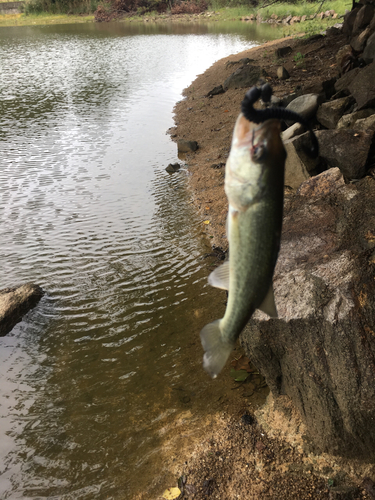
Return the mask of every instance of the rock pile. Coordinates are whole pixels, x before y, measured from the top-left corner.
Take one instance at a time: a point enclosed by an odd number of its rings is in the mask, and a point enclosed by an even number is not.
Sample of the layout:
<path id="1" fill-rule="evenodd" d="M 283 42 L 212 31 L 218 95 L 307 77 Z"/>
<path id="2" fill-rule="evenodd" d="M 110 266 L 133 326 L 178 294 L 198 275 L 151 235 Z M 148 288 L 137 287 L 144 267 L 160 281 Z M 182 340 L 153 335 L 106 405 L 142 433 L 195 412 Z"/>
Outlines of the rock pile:
<path id="1" fill-rule="evenodd" d="M 272 14 L 269 19 L 263 19 L 259 13 L 241 17 L 241 20 L 247 22 L 251 22 L 255 21 L 259 23 L 264 22 L 268 23 L 293 25 L 293 24 L 315 19 L 315 18 L 322 19 L 336 19 L 340 16 L 333 10 L 327 10 L 327 11 L 316 14 L 297 16 L 288 15 L 282 16 L 277 16 L 276 14 Z"/>
<path id="2" fill-rule="evenodd" d="M 288 156 L 286 171 L 286 184 L 290 187 L 286 203 L 281 249 L 274 277 L 275 298 L 280 318 L 271 320 L 258 311 L 240 338 L 246 353 L 266 378 L 274 398 L 283 395 L 288 396 L 301 415 L 306 425 L 305 445 L 312 451 L 329 453 L 375 462 L 375 179 L 374 158 L 375 104 L 375 22 L 373 6 L 365 4 L 355 8 L 345 16 L 343 27 L 348 43 L 337 55 L 339 74 L 329 82 L 323 83 L 324 93 L 299 96 L 287 106 L 313 119 L 320 146 L 320 157 L 315 163 L 302 152 L 308 136 L 293 126 L 283 132 Z"/>

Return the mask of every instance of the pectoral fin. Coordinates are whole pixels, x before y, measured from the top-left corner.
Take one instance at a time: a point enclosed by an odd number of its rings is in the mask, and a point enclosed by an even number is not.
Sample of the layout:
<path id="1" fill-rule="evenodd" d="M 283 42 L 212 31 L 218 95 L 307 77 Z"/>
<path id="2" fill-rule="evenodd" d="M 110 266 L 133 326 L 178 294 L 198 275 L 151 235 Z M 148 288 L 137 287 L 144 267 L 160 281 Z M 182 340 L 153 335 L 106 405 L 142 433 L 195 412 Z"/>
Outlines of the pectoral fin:
<path id="1" fill-rule="evenodd" d="M 229 261 L 226 261 L 225 263 L 218 267 L 209 275 L 208 280 L 209 284 L 214 287 L 226 290 L 229 290 Z"/>
<path id="2" fill-rule="evenodd" d="M 272 283 L 262 303 L 259 307 L 259 309 L 271 317 L 277 318 L 279 316 L 278 315 L 275 303 L 273 288 Z"/>

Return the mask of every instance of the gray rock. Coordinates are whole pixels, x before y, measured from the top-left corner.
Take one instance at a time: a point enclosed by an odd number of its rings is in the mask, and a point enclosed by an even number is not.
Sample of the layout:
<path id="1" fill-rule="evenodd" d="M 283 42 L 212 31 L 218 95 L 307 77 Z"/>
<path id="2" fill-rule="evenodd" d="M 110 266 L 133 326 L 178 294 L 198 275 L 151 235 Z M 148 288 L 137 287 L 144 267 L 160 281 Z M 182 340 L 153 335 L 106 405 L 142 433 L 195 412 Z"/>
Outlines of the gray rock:
<path id="1" fill-rule="evenodd" d="M 279 319 L 271 319 L 257 311 L 239 339 L 247 355 L 264 376 L 275 400 L 281 395 L 287 395 L 298 410 L 306 426 L 306 444 L 310 450 L 361 459 L 371 462 L 375 460 L 375 386 L 374 382 L 375 364 L 375 282 L 374 278 L 375 252 L 375 180 L 368 176 L 355 184 L 344 185 L 342 178 L 336 169 L 317 176 L 305 182 L 295 196 L 286 203 L 281 248 L 274 276 L 275 298 Z M 315 189 L 304 188 L 311 183 L 315 184 Z M 332 182 L 326 182 L 332 176 Z"/>
<path id="2" fill-rule="evenodd" d="M 344 17 L 343 29 L 343 33 L 349 37 L 352 33 L 354 24 L 359 9 L 357 6 L 356 8 L 346 13 Z"/>
<path id="3" fill-rule="evenodd" d="M 344 115 L 339 121 L 337 125 L 337 129 L 346 128 L 355 128 L 355 124 L 357 120 L 364 118 L 366 118 L 371 115 L 375 114 L 375 109 L 369 108 L 368 109 L 364 109 L 360 111 L 356 111 L 356 112 Z"/>
<path id="4" fill-rule="evenodd" d="M 374 15 L 374 8 L 373 6 L 369 4 L 365 4 L 360 8 L 355 17 L 355 19 L 353 25 L 353 33 L 355 34 L 362 30 L 368 25 L 369 25 Z"/>
<path id="5" fill-rule="evenodd" d="M 375 79 L 375 61 L 369 65 L 361 69 L 359 73 L 355 77 L 348 86 L 348 89 L 355 99 L 358 105 L 358 110 L 371 107 L 375 105 L 375 87 L 374 83 Z"/>
<path id="6" fill-rule="evenodd" d="M 221 94 L 221 93 L 225 93 L 225 91 L 222 85 L 220 85 L 215 87 L 207 93 L 206 97 L 210 97 Z"/>
<path id="7" fill-rule="evenodd" d="M 283 24 L 289 24 L 292 18 L 291 14 L 290 16 L 289 14 L 287 17 L 282 20 Z"/>
<path id="8" fill-rule="evenodd" d="M 352 82 L 361 70 L 360 68 L 355 68 L 350 71 L 346 73 L 337 80 L 334 86 L 336 91 L 336 92 L 347 91 L 351 82 Z"/>
<path id="9" fill-rule="evenodd" d="M 320 105 L 317 111 L 316 117 L 319 122 L 325 127 L 331 129 L 335 129 L 339 120 L 343 115 L 348 108 L 354 103 L 354 99 L 350 96 L 349 96 L 331 101 L 326 102 Z"/>
<path id="10" fill-rule="evenodd" d="M 289 103 L 286 109 L 291 110 L 300 114 L 306 119 L 310 119 L 315 115 L 319 105 L 319 94 L 306 94 L 301 96 L 300 96 L 295 99 Z"/>
<path id="11" fill-rule="evenodd" d="M 281 66 L 280 65 L 277 69 L 277 77 L 281 80 L 285 80 L 289 78 L 290 76 L 288 72 L 285 67 Z"/>
<path id="12" fill-rule="evenodd" d="M 365 118 L 359 119 L 355 122 L 354 128 L 357 130 L 366 131 L 375 131 L 375 114 L 373 114 Z"/>
<path id="13" fill-rule="evenodd" d="M 311 174 L 315 169 L 319 160 L 311 159 L 304 151 L 311 146 L 310 142 L 309 133 L 306 133 L 285 141 L 284 144 L 287 154 L 285 165 L 285 185 L 295 190 L 307 179 L 310 178 Z"/>
<path id="14" fill-rule="evenodd" d="M 320 155 L 330 168 L 337 167 L 341 170 L 343 175 L 347 180 L 358 179 L 362 178 L 365 174 L 366 170 L 366 164 L 373 138 L 373 132 L 366 132 L 349 129 L 341 129 L 337 130 L 325 130 L 317 131 L 316 135 L 319 141 Z"/>
<path id="15" fill-rule="evenodd" d="M 350 44 L 354 51 L 358 52 L 362 52 L 364 49 L 366 45 L 366 43 L 368 39 L 373 32 L 373 30 L 369 27 L 368 27 L 362 31 L 356 36 L 351 39 Z"/>
<path id="16" fill-rule="evenodd" d="M 32 284 L 26 284 L 15 288 L 7 288 L 0 290 L 0 336 L 3 336 L 10 332 L 15 325 L 22 320 L 23 316 L 36 305 L 44 294 L 43 290 L 38 285 Z"/>
<path id="17" fill-rule="evenodd" d="M 367 41 L 362 57 L 366 63 L 367 64 L 369 64 L 373 62 L 375 57 L 375 33 L 374 33 L 372 34 L 371 34 L 367 40 Z"/>
<path id="18" fill-rule="evenodd" d="M 228 61 L 226 64 L 226 68 L 230 67 L 231 66 L 240 64 L 242 65 L 249 64 L 249 63 L 254 61 L 254 59 L 246 58 L 241 58 L 240 60 L 234 61 Z"/>
<path id="19" fill-rule="evenodd" d="M 284 142 L 295 137 L 302 134 L 304 131 L 304 126 L 297 122 L 282 132 L 281 136 Z"/>
<path id="20" fill-rule="evenodd" d="M 276 48 L 275 54 L 277 58 L 283 58 L 291 53 L 292 53 L 292 48 L 289 46 L 285 46 L 277 49 Z"/>
<path id="21" fill-rule="evenodd" d="M 329 37 L 331 37 L 336 36 L 341 34 L 342 30 L 342 25 L 338 25 L 340 26 L 332 26 L 328 28 L 327 28 L 326 32 L 326 36 Z"/>
<path id="22" fill-rule="evenodd" d="M 243 88 L 250 87 L 256 84 L 260 78 L 268 76 L 266 72 L 261 68 L 257 66 L 250 65 L 246 65 L 239 68 L 231 75 L 227 78 L 223 84 L 223 88 L 226 90 L 230 88 Z"/>
<path id="23" fill-rule="evenodd" d="M 166 171 L 171 174 L 177 172 L 181 168 L 180 164 L 176 162 L 177 163 L 171 164 L 171 163 L 166 167 Z"/>
<path id="24" fill-rule="evenodd" d="M 197 150 L 198 149 L 198 145 L 197 141 L 181 140 L 183 139 L 177 141 L 179 142 L 177 144 L 178 148 L 178 152 L 180 153 L 184 153 L 193 152 Z"/>

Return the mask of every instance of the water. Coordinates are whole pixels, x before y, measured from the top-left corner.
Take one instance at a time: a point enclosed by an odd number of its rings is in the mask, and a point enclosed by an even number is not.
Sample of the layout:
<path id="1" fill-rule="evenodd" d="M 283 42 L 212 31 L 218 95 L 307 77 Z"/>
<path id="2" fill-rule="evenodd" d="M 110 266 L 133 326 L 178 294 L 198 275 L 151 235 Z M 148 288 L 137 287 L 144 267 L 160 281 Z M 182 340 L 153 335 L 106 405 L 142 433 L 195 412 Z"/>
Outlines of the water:
<path id="1" fill-rule="evenodd" d="M 256 34 L 253 27 L 239 23 L 231 28 L 217 25 L 161 26 L 128 26 L 117 24 L 8 28 L 0 29 L 0 259 L 1 265 L 0 288 L 28 282 L 39 283 L 47 293 L 40 302 L 8 336 L 0 339 L 0 499 L 32 498 L 85 499 L 99 498 L 130 499 L 162 472 L 163 447 L 181 415 L 193 420 L 212 410 L 221 386 L 214 386 L 202 370 L 198 331 L 224 307 L 222 294 L 206 287 L 207 261 L 202 258 L 209 246 L 202 236 L 202 225 L 189 199 L 186 170 L 171 176 L 164 171 L 168 163 L 177 161 L 175 145 L 164 132 L 173 125 L 172 110 L 184 87 L 216 60 L 250 47 L 257 38 L 275 38 L 275 30 Z"/>

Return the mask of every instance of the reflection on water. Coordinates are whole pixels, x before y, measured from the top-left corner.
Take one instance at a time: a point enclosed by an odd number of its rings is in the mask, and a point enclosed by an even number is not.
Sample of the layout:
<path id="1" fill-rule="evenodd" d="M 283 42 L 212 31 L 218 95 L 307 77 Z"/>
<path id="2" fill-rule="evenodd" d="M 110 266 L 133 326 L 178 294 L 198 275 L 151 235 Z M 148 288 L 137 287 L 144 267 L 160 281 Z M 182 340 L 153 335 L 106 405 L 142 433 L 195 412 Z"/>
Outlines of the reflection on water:
<path id="1" fill-rule="evenodd" d="M 164 170 L 168 163 L 176 161 L 176 147 L 164 133 L 172 123 L 172 107 L 191 80 L 217 59 L 250 47 L 255 36 L 246 24 L 247 34 L 222 34 L 218 25 L 175 27 L 105 24 L 4 29 L 0 30 L 0 127 L 1 265 L 0 288 L 30 281 L 40 284 L 47 292 L 38 306 L 5 338 L 0 339 L 0 498 L 129 498 L 158 472 L 158 454 L 168 426 L 176 413 L 187 410 L 199 416 L 206 410 L 214 389 L 202 370 L 198 332 L 202 325 L 217 317 L 217 308 L 223 308 L 223 296 L 206 288 L 207 263 L 201 258 L 207 249 L 201 239 L 201 225 L 191 205 L 186 188 L 186 170 L 170 177 Z"/>

